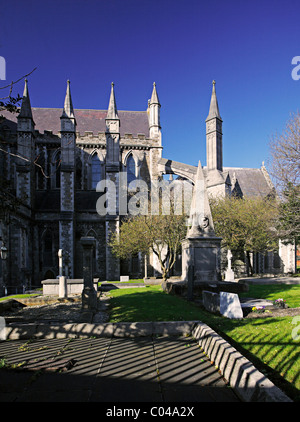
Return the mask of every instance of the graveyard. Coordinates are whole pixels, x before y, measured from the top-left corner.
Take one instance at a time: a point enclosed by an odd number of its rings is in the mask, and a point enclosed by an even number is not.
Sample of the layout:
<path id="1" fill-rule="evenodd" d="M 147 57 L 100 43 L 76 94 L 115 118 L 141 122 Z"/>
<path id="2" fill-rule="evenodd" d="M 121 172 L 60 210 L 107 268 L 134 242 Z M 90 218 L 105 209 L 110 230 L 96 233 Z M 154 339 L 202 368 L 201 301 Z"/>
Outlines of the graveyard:
<path id="1" fill-rule="evenodd" d="M 242 307 L 243 315 L 238 318 L 229 314 L 222 315 L 219 305 L 214 309 L 206 307 L 207 291 L 190 299 L 187 294 L 182 296 L 175 293 L 166 293 L 159 284 L 147 285 L 140 280 L 133 280 L 111 283 L 101 283 L 98 288 L 97 297 L 97 312 L 87 313 L 82 304 L 81 294 L 72 294 L 63 298 L 56 296 L 43 296 L 40 292 L 25 298 L 13 298 L 0 301 L 0 307 L 9 301 L 18 301 L 18 307 L 7 308 L 0 314 L 5 316 L 8 327 L 19 327 L 26 322 L 40 328 L 40 334 L 44 337 L 51 336 L 50 327 L 67 324 L 69 328 L 79 326 L 84 322 L 86 327 L 109 327 L 134 326 L 136 330 L 140 323 L 141 330 L 145 329 L 142 324 L 146 324 L 147 330 L 157 324 L 173 324 L 177 327 L 185 327 L 186 322 L 200 321 L 226 340 L 270 379 L 295 401 L 299 401 L 299 362 L 296 358 L 298 345 L 297 338 L 293 340 L 291 336 L 292 329 L 296 330 L 297 326 L 293 325 L 293 321 L 300 313 L 299 303 L 300 285 L 287 283 L 297 283 L 297 279 L 281 279 L 286 284 L 278 283 L 278 279 L 269 280 L 265 279 L 265 284 L 257 285 L 249 284 L 248 290 L 238 294 L 239 304 L 251 302 L 251 309 Z M 288 299 L 285 307 L 278 307 L 273 303 L 282 296 Z M 92 338 L 96 331 L 85 333 Z M 72 333 L 77 337 L 85 334 L 81 332 Z M 263 299 L 265 304 L 264 308 L 258 305 Z M 44 333 L 40 327 L 47 325 L 47 329 Z M 34 331 L 29 331 L 29 335 L 34 335 Z M 254 297 L 249 299 L 249 293 Z M 177 335 L 182 333 L 178 330 Z"/>

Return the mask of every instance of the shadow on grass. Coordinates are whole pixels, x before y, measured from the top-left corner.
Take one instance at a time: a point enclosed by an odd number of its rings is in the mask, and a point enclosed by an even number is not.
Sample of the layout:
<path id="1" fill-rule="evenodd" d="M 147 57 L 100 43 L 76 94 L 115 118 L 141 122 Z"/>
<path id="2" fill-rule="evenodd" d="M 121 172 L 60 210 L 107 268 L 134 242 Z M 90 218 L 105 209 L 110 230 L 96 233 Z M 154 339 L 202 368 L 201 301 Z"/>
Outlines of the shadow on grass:
<path id="1" fill-rule="evenodd" d="M 274 318 L 233 320 L 209 313 L 194 303 L 189 302 L 179 297 L 170 295 L 158 290 L 144 290 L 119 294 L 114 290 L 114 295 L 110 300 L 110 322 L 159 321 L 183 321 L 196 320 L 204 322 L 217 332 L 253 363 L 259 370 L 267 375 L 270 379 L 290 396 L 294 401 L 300 401 L 300 375 L 299 371 L 300 365 L 300 352 L 299 341 L 293 341 L 291 334 L 294 327 L 291 323 L 292 318 Z"/>
<path id="2" fill-rule="evenodd" d="M 154 321 L 182 321 L 199 319 L 199 309 L 195 304 L 190 304 L 175 296 L 169 295 L 159 290 L 150 290 L 145 288 L 135 292 L 129 292 L 118 294 L 119 292 L 114 291 L 113 296 L 110 300 L 110 307 L 109 311 L 110 315 L 110 322 L 133 322 L 137 321 L 141 322 Z"/>

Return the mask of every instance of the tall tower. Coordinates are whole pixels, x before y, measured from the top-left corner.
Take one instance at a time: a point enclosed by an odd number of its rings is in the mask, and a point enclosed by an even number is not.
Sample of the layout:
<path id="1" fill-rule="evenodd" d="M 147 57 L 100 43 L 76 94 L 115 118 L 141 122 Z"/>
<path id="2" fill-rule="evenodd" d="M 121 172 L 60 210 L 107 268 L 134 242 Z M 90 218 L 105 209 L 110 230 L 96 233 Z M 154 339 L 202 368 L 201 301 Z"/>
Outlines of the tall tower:
<path id="1" fill-rule="evenodd" d="M 74 277 L 74 202 L 75 182 L 74 178 L 75 168 L 76 129 L 76 121 L 71 97 L 70 86 L 70 82 L 68 79 L 66 93 L 63 111 L 61 117 L 61 154 L 60 177 L 60 210 L 59 233 L 59 246 L 63 253 L 63 266 L 68 268 L 68 277 Z"/>
<path id="2" fill-rule="evenodd" d="M 206 120 L 206 138 L 207 160 L 207 171 L 217 170 L 221 172 L 223 171 L 223 165 L 222 142 L 222 120 L 219 111 L 218 103 L 216 93 L 215 85 L 215 81 L 213 81 L 213 85 L 210 106 L 209 113 Z"/>
<path id="3" fill-rule="evenodd" d="M 108 212 L 106 215 L 105 229 L 106 235 L 106 280 L 118 280 L 120 276 L 120 265 L 119 260 L 113 255 L 111 250 L 108 246 L 109 239 L 111 234 L 119 230 L 119 194 L 120 172 L 120 120 L 118 115 L 114 90 L 114 83 L 112 83 L 108 109 L 106 120 L 106 170 L 106 179 L 108 183 L 113 183 L 115 187 L 115 198 L 108 198 L 108 202 L 113 200 L 114 204 L 110 203 Z"/>
<path id="4" fill-rule="evenodd" d="M 28 89 L 28 82 L 26 78 L 24 89 L 22 102 L 20 112 L 18 116 L 17 131 L 17 148 L 19 157 L 16 168 L 17 174 L 17 197 L 20 199 L 30 207 L 33 205 L 33 194 L 34 172 L 34 129 L 35 125 L 32 114 L 31 106 Z"/>
<path id="5" fill-rule="evenodd" d="M 211 98 L 209 113 L 206 120 L 206 143 L 207 165 L 207 175 L 206 184 L 208 189 L 208 193 L 213 196 L 225 196 L 227 187 L 227 183 L 223 174 L 223 159 L 222 136 L 222 120 L 219 111 L 218 103 L 216 94 L 215 81 L 213 81 L 212 93 Z"/>

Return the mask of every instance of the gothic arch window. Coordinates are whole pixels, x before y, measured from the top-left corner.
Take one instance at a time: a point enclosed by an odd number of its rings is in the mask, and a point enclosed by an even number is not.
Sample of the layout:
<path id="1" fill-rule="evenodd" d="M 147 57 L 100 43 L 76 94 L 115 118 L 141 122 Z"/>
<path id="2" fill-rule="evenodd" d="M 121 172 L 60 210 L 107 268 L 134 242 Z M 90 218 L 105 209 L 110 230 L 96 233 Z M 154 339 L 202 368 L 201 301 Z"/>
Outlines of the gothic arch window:
<path id="1" fill-rule="evenodd" d="M 132 154 L 131 152 L 127 158 L 126 164 L 127 178 L 127 182 L 128 184 L 134 180 L 136 179 L 136 165 L 135 160 Z"/>
<path id="2" fill-rule="evenodd" d="M 99 158 L 97 153 L 95 153 L 92 155 L 91 164 L 91 188 L 94 189 L 95 189 L 98 183 L 101 179 L 102 167 L 101 162 Z"/>
<path id="3" fill-rule="evenodd" d="M 59 148 L 54 154 L 52 158 L 52 187 L 55 188 L 60 188 L 60 178 L 61 158 L 61 152 Z"/>
<path id="4" fill-rule="evenodd" d="M 46 174 L 44 173 L 47 173 L 45 166 L 46 168 L 45 154 L 43 150 L 39 151 L 37 156 L 35 169 L 36 175 L 36 185 L 37 189 L 43 189 L 45 188 L 45 184 Z"/>

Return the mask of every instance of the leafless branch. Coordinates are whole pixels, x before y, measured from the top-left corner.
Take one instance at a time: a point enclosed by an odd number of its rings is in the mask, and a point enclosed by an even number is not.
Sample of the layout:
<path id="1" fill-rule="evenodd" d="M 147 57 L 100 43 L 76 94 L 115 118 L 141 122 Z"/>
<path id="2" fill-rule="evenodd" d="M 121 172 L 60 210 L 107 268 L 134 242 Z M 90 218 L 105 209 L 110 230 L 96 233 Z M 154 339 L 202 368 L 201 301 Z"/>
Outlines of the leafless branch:
<path id="1" fill-rule="evenodd" d="M 13 86 L 19 82 L 20 81 L 32 74 L 37 68 L 36 66 L 32 71 L 18 79 L 19 80 L 13 81 L 9 84 L 3 87 L 0 87 L 0 89 L 4 89 L 9 88 L 9 95 L 5 97 L 0 98 L 0 100 L 3 100 L 11 98 L 12 90 L 13 90 Z"/>

